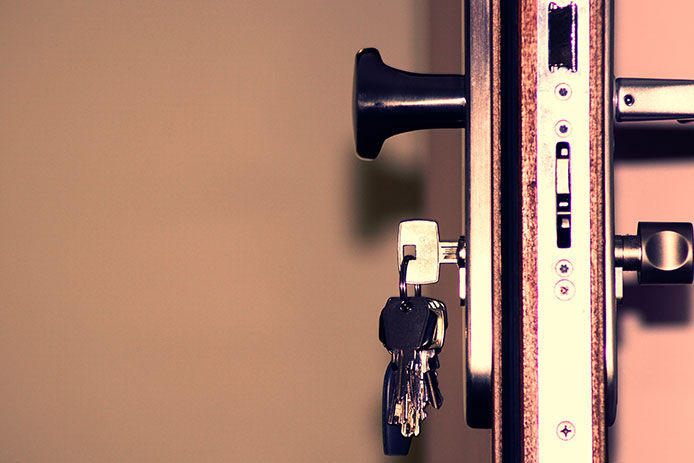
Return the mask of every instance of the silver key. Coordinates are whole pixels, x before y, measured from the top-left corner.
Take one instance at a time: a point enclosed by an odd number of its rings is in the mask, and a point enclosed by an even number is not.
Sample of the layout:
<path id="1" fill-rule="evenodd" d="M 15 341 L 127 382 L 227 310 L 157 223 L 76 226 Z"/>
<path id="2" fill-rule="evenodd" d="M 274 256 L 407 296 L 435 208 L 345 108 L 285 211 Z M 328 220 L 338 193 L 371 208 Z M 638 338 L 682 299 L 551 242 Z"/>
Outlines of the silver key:
<path id="1" fill-rule="evenodd" d="M 417 436 L 420 431 L 420 422 L 427 417 L 421 400 L 421 396 L 419 376 L 418 372 L 421 368 L 420 361 L 417 351 L 393 351 L 393 362 L 396 366 L 396 381 L 395 394 L 392 405 L 392 416 L 389 417 L 389 424 L 400 424 L 401 428 L 401 434 L 406 437 Z"/>
<path id="2" fill-rule="evenodd" d="M 394 401 L 394 418 L 392 424 L 401 424 L 401 434 L 406 437 L 417 436 L 420 432 L 420 424 L 428 416 L 424 408 L 430 403 L 439 409 L 440 403 L 438 391 L 430 391 L 430 384 L 427 380 L 427 374 L 435 374 L 430 368 L 430 360 L 437 355 L 435 349 L 426 349 L 413 352 L 412 356 L 404 356 L 400 353 L 396 355 L 399 363 L 398 370 L 403 372 L 401 388 L 404 388 L 404 394 Z"/>
<path id="3" fill-rule="evenodd" d="M 400 266 L 405 255 L 413 255 L 417 258 L 409 262 L 406 278 L 406 284 L 427 284 L 436 283 L 439 279 L 439 266 L 443 263 L 457 263 L 458 242 L 440 242 L 439 237 L 438 226 L 437 222 L 428 220 L 408 220 L 400 223 L 398 237 L 398 265 Z M 409 246 L 413 249 L 406 250 Z"/>

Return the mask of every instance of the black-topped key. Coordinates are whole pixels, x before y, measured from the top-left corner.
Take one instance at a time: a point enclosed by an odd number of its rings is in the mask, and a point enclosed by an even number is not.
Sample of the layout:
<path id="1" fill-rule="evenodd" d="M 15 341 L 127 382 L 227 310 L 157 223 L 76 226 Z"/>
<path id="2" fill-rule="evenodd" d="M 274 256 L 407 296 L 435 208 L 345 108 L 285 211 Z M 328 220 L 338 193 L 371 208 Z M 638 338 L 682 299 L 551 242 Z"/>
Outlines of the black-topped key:
<path id="1" fill-rule="evenodd" d="M 436 355 L 442 346 L 447 322 L 445 307 L 440 301 L 423 297 L 412 297 L 405 300 L 396 297 L 389 299 L 381 313 L 379 332 L 379 337 L 391 354 L 392 377 L 388 393 L 384 397 L 384 409 L 386 413 L 384 421 L 384 443 L 389 438 L 386 433 L 390 429 L 386 425 L 399 425 L 402 436 L 409 437 L 419 434 L 421 421 L 426 418 L 425 406 L 430 402 L 436 409 L 441 405 L 442 399 L 438 387 L 435 373 L 431 368 L 431 364 L 437 364 Z"/>

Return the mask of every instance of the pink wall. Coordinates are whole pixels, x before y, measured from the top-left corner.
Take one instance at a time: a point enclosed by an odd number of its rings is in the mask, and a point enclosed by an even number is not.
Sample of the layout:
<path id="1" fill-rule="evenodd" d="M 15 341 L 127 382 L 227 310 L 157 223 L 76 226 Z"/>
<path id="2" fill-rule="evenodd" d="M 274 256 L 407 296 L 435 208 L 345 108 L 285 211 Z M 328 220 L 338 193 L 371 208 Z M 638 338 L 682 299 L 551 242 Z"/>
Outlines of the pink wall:
<path id="1" fill-rule="evenodd" d="M 694 400 L 692 396 L 694 374 L 690 364 L 694 356 L 694 326 L 691 321 L 694 302 L 691 287 L 625 287 L 626 299 L 619 316 L 619 408 L 617 425 L 611 434 L 616 462 L 688 461 L 694 453 L 694 443 L 688 429 L 694 416 Z M 641 0 L 620 0 L 616 6 L 615 51 L 615 69 L 617 76 L 636 77 L 694 78 L 694 63 L 691 45 L 691 18 L 694 11 L 694 4 L 685 0 L 677 0 L 662 4 Z M 616 197 L 616 225 L 618 233 L 635 233 L 637 221 L 692 221 L 694 217 L 694 143 L 694 132 L 688 137 L 660 138 L 660 147 L 653 147 L 652 159 L 644 162 L 618 162 L 615 175 Z M 635 148 L 621 155 L 649 154 Z"/>

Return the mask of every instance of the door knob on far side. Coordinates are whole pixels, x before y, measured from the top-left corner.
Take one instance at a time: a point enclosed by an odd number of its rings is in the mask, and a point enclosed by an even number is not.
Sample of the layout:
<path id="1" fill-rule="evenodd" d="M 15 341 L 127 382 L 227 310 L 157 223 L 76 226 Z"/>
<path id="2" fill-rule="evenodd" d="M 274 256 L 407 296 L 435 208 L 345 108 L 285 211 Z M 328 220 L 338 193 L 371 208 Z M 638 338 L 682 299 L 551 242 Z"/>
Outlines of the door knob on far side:
<path id="1" fill-rule="evenodd" d="M 403 71 L 386 65 L 375 48 L 364 48 L 356 54 L 353 95 L 353 119 L 357 154 L 364 159 L 375 159 L 379 152 L 386 138 L 400 133 L 422 129 L 445 128 L 460 128 L 465 126 L 466 100 L 465 76 L 450 74 L 422 74 Z"/>
<path id="2" fill-rule="evenodd" d="M 694 231 L 691 223 L 671 222 L 639 222 L 636 235 L 621 235 L 615 237 L 615 266 L 620 267 L 627 271 L 637 271 L 639 284 L 691 284 L 694 276 L 693 265 L 693 253 Z"/>

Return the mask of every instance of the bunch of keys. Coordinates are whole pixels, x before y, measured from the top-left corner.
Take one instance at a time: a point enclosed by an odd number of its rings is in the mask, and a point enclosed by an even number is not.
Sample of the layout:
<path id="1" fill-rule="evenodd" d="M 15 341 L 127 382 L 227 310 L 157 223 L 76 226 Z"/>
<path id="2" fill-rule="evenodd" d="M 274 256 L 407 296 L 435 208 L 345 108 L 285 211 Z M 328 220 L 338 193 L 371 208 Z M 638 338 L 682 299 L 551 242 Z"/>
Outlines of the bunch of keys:
<path id="1" fill-rule="evenodd" d="M 384 453 L 388 455 L 407 455 L 412 437 L 420 433 L 420 424 L 426 417 L 425 407 L 430 404 L 437 409 L 441 407 L 443 399 L 439 389 L 436 371 L 439 367 L 438 354 L 443 346 L 445 331 L 447 327 L 447 315 L 445 306 L 441 301 L 421 296 L 421 285 L 415 285 L 414 297 L 408 297 L 406 275 L 408 263 L 416 257 L 404 256 L 400 268 L 399 282 L 400 296 L 391 298 L 387 302 L 380 315 L 379 337 L 392 356 L 384 377 L 382 416 Z"/>

